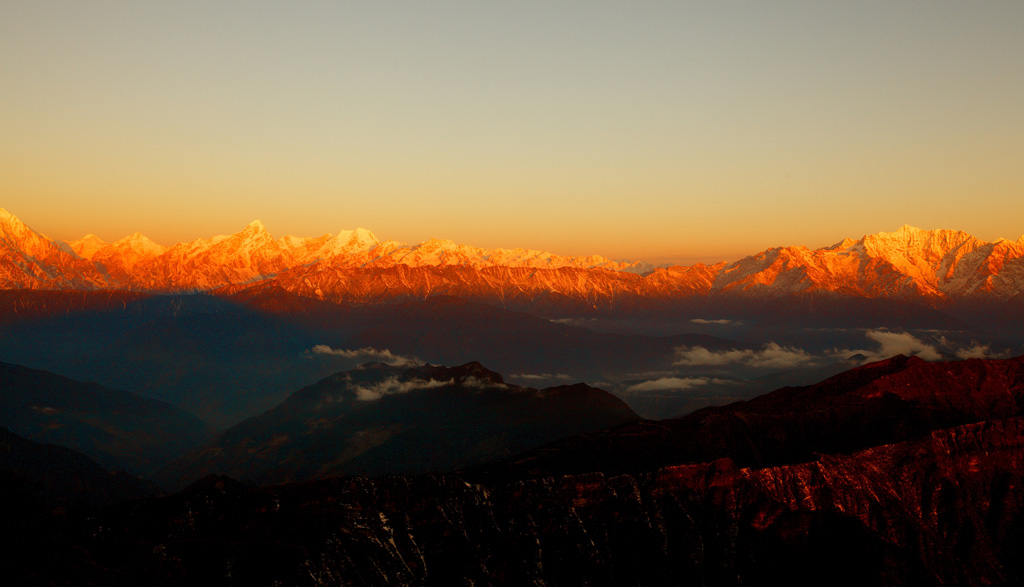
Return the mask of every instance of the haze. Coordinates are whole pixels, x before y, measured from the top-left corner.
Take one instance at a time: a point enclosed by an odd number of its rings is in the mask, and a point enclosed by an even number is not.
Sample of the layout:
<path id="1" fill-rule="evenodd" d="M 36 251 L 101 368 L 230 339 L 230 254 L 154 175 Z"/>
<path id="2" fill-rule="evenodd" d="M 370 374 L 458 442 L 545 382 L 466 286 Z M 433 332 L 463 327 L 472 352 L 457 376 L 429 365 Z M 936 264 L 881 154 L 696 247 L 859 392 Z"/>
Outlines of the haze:
<path id="1" fill-rule="evenodd" d="M 737 2 L 555 3 L 102 2 L 6 2 L 0 8 L 0 82 L 0 205 L 49 237 L 69 240 L 91 231 L 110 241 L 138 230 L 164 245 L 239 229 L 258 217 L 273 234 L 315 235 L 363 226 L 384 237 L 413 243 L 435 236 L 486 247 L 521 247 L 658 262 L 727 259 L 778 245 L 824 246 L 837 240 L 900 227 L 959 228 L 987 240 L 1019 237 L 1024 187 L 1024 2 L 748 3 Z"/>

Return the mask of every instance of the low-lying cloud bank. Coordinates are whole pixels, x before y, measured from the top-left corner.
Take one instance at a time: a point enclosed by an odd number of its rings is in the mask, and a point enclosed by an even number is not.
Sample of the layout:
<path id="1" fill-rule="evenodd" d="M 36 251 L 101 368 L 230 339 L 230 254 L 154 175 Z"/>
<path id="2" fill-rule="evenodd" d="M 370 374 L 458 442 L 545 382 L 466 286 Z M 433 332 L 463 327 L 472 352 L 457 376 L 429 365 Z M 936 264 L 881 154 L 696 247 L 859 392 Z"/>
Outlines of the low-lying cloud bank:
<path id="1" fill-rule="evenodd" d="M 730 320 L 731 319 L 709 319 L 695 318 L 690 320 L 691 323 L 700 324 L 728 325 L 741 325 L 742 322 Z"/>
<path id="2" fill-rule="evenodd" d="M 678 366 L 722 366 L 734 364 L 741 364 L 757 368 L 774 368 L 779 369 L 810 365 L 815 363 L 815 357 L 803 350 L 795 347 L 785 347 L 774 342 L 770 342 L 759 350 L 743 349 L 734 349 L 719 351 L 714 351 L 700 346 L 676 348 L 677 358 L 674 364 Z"/>
<path id="3" fill-rule="evenodd" d="M 316 345 L 309 351 L 315 355 L 326 355 L 337 356 L 364 361 L 375 361 L 384 363 L 393 366 L 415 365 L 423 363 L 415 357 L 408 357 L 397 355 L 386 349 L 376 349 L 371 347 L 367 347 L 359 349 L 333 349 L 327 345 Z"/>
<path id="4" fill-rule="evenodd" d="M 547 381 L 558 380 L 565 381 L 573 379 L 570 375 L 562 373 L 553 374 L 547 373 L 534 374 L 526 373 L 519 373 L 517 374 L 510 374 L 508 379 L 513 379 L 527 381 Z"/>
<path id="5" fill-rule="evenodd" d="M 885 359 L 898 355 L 917 356 L 928 361 L 938 361 L 946 359 L 987 358 L 1003 358 L 1008 354 L 993 352 L 990 346 L 971 341 L 968 346 L 941 336 L 929 343 L 908 332 L 900 332 L 877 329 L 864 332 L 866 337 L 875 348 L 849 349 L 832 349 L 821 354 L 813 354 L 801 348 L 784 346 L 771 341 L 759 349 L 743 349 L 711 350 L 701 346 L 677 348 L 674 365 L 686 367 L 715 367 L 742 366 L 760 369 L 790 369 L 823 365 L 837 361 L 853 360 L 861 364 Z"/>
<path id="6" fill-rule="evenodd" d="M 897 355 L 915 355 L 927 361 L 937 361 L 947 359 L 987 358 L 994 359 L 1009 357 L 1011 353 L 993 351 L 990 346 L 973 341 L 967 346 L 940 335 L 933 343 L 926 342 L 906 332 L 896 332 L 881 330 L 867 331 L 866 336 L 877 344 L 879 348 L 872 350 L 854 350 L 846 349 L 833 351 L 830 355 L 837 358 L 844 358 L 859 354 L 865 356 L 864 363 L 885 359 Z"/>
<path id="7" fill-rule="evenodd" d="M 369 386 L 357 386 L 353 388 L 359 401 L 373 401 L 389 395 L 397 395 L 419 390 L 441 387 L 454 384 L 454 380 L 450 379 L 445 381 L 431 379 L 427 380 L 417 378 L 402 381 L 395 376 L 389 376 L 385 380 Z"/>
<path id="8" fill-rule="evenodd" d="M 728 384 L 733 382 L 723 379 L 703 377 L 662 377 L 657 379 L 645 381 L 627 387 L 624 391 L 628 393 L 637 393 L 657 391 L 685 391 L 705 386 L 711 384 Z"/>
<path id="9" fill-rule="evenodd" d="M 878 349 L 844 349 L 831 351 L 829 355 L 838 359 L 844 359 L 852 356 L 861 355 L 866 358 L 861 362 L 871 362 L 888 358 L 898 355 L 915 355 L 927 361 L 938 361 L 943 359 L 943 355 L 937 347 L 927 343 L 907 332 L 895 332 L 879 330 L 865 332 L 866 337 L 878 344 Z"/>

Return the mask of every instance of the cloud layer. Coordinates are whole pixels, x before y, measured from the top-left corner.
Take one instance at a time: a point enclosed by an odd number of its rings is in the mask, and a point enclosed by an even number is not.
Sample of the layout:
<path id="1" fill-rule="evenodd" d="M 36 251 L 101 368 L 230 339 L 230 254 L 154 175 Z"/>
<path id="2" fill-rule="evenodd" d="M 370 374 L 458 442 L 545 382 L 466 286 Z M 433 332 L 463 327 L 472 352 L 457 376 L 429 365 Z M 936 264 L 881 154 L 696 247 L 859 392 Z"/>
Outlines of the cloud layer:
<path id="1" fill-rule="evenodd" d="M 712 383 L 717 384 L 726 384 L 734 382 L 722 379 L 703 377 L 662 377 L 657 379 L 645 381 L 627 387 L 624 391 L 628 393 L 637 393 L 657 391 L 684 391 L 708 385 Z"/>
<path id="2" fill-rule="evenodd" d="M 677 348 L 674 365 L 688 367 L 710 367 L 743 366 L 762 369 L 788 369 L 821 365 L 839 360 L 843 361 L 855 358 L 861 363 L 883 360 L 898 355 L 917 356 L 928 361 L 938 361 L 946 359 L 989 358 L 1000 358 L 1008 353 L 994 353 L 989 346 L 974 342 L 967 346 L 941 336 L 931 341 L 924 340 L 908 332 L 877 329 L 865 331 L 864 335 L 874 348 L 852 349 L 848 348 L 828 350 L 823 353 L 813 354 L 801 348 L 784 346 L 771 341 L 758 350 L 744 349 L 712 350 L 699 346 Z"/>
<path id="3" fill-rule="evenodd" d="M 898 355 L 915 355 L 927 361 L 935 361 L 942 360 L 943 356 L 937 347 L 927 343 L 907 332 L 894 332 L 882 330 L 873 330 L 866 332 L 865 336 L 876 343 L 879 348 L 872 350 L 854 350 L 846 349 L 834 351 L 828 354 L 834 357 L 842 359 L 859 354 L 867 358 L 862 362 L 869 362 L 886 359 Z"/>
<path id="4" fill-rule="evenodd" d="M 402 394 L 418 390 L 435 388 L 453 384 L 454 380 L 450 379 L 445 381 L 431 379 L 427 380 L 415 378 L 403 381 L 394 376 L 389 376 L 385 380 L 369 386 L 357 386 L 353 388 L 359 401 L 373 401 L 385 396 Z"/>
<path id="5" fill-rule="evenodd" d="M 413 365 L 423 363 L 414 357 L 408 357 L 397 355 L 386 349 L 381 350 L 370 347 L 352 350 L 346 349 L 333 349 L 327 345 L 316 345 L 309 351 L 316 355 L 326 355 L 337 356 L 364 361 L 375 361 L 394 366 Z"/>
<path id="6" fill-rule="evenodd" d="M 700 324 L 730 325 L 739 325 L 743 323 L 727 319 L 709 319 L 695 318 L 690 320 L 691 323 Z"/>
<path id="7" fill-rule="evenodd" d="M 560 380 L 564 381 L 573 379 L 570 375 L 562 373 L 553 374 L 549 373 L 532 374 L 530 373 L 509 374 L 509 379 L 515 379 L 527 381 L 543 381 Z"/>
<path id="8" fill-rule="evenodd" d="M 674 364 L 680 366 L 721 366 L 733 364 L 741 364 L 757 368 L 789 368 L 808 365 L 815 363 L 815 357 L 803 350 L 795 347 L 785 347 L 774 342 L 770 342 L 759 350 L 741 349 L 734 349 L 719 351 L 714 351 L 700 346 L 676 348 L 677 358 Z"/>

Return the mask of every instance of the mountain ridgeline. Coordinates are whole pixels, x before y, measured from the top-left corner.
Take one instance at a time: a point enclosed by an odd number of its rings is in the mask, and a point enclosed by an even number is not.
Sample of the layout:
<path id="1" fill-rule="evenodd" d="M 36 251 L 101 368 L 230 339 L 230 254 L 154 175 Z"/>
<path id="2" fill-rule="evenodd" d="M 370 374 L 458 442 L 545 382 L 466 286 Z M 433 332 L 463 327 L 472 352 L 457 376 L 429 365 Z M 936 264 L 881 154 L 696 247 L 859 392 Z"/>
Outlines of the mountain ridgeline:
<path id="1" fill-rule="evenodd" d="M 984 242 L 964 232 L 949 230 L 922 230 L 905 226 L 896 231 L 843 240 L 826 248 L 778 247 L 730 263 L 656 268 L 640 263 L 614 262 L 599 256 L 567 257 L 527 249 L 483 249 L 435 239 L 413 246 L 378 239 L 363 228 L 315 237 L 272 237 L 258 221 L 237 233 L 163 247 L 136 233 L 110 244 L 91 235 L 70 243 L 55 242 L 36 233 L 8 212 L 0 210 L 0 287 L 7 289 L 118 289 L 164 293 L 278 288 L 307 297 L 338 302 L 368 302 L 450 295 L 521 306 L 553 304 L 576 309 L 626 309 L 696 296 L 725 295 L 776 297 L 799 293 L 819 292 L 848 296 L 920 300 L 932 305 L 971 299 L 1009 300 L 1024 292 L 1024 239 Z"/>

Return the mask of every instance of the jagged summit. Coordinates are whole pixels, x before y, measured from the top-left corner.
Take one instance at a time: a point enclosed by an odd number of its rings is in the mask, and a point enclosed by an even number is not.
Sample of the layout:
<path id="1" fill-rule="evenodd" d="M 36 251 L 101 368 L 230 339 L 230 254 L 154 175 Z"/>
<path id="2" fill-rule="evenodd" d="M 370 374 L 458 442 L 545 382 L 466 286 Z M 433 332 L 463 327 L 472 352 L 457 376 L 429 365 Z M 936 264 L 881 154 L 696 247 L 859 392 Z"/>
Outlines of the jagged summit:
<path id="1" fill-rule="evenodd" d="M 252 233 L 267 232 L 265 227 L 260 220 L 254 220 L 248 224 L 242 232 L 245 233 Z"/>
<path id="2" fill-rule="evenodd" d="M 17 236 L 23 235 L 27 231 L 32 231 L 20 219 L 3 209 L 0 209 L 0 235 Z"/>
<path id="3" fill-rule="evenodd" d="M 96 235 L 89 233 L 79 239 L 67 243 L 78 256 L 84 259 L 91 259 L 100 250 L 110 244 Z"/>

